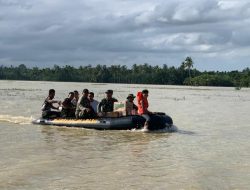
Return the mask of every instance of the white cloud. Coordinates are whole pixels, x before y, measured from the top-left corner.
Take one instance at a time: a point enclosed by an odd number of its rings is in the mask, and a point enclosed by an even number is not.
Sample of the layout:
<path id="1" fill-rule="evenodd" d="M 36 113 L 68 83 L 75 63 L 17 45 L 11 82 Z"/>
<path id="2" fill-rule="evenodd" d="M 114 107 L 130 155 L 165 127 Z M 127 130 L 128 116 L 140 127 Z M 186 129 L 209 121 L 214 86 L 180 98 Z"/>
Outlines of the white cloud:
<path id="1" fill-rule="evenodd" d="M 229 57 L 236 61 L 246 62 L 242 65 L 249 64 L 247 54 L 242 52 L 246 52 L 250 45 L 249 27 L 250 21 L 250 0 L 192 0 L 188 1 L 180 0 L 176 1 L 172 0 L 167 1 L 161 0 L 152 1 L 148 0 L 112 0 L 108 1 L 100 0 L 87 1 L 81 0 L 70 1 L 64 0 L 25 0 L 21 1 L 15 0 L 0 0 L 0 54 L 1 64 L 7 63 L 11 64 L 27 63 L 31 65 L 68 64 L 78 65 L 83 64 L 106 64 L 115 63 L 131 65 L 131 64 L 149 62 L 153 64 L 165 64 L 167 59 L 169 64 L 178 65 L 186 55 L 196 56 L 197 60 L 209 58 L 218 55 L 226 66 Z M 242 68 L 238 64 L 236 68 Z"/>

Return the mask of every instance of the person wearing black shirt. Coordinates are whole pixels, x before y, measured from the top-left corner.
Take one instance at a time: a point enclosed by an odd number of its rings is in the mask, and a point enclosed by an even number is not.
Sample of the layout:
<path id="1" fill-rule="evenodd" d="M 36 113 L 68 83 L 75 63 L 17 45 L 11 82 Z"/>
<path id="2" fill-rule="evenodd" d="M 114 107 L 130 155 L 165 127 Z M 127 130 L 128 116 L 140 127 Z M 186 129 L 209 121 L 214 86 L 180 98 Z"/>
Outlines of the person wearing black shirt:
<path id="1" fill-rule="evenodd" d="M 54 100 L 55 95 L 55 91 L 54 89 L 50 89 L 49 91 L 49 95 L 48 96 L 45 100 L 42 106 L 42 118 L 47 119 L 53 119 L 59 117 L 60 117 L 59 106 L 57 107 L 53 106 L 55 105 L 52 105 L 56 103 L 60 105 L 61 103 L 61 101 Z"/>
<path id="2" fill-rule="evenodd" d="M 72 102 L 72 101 L 74 97 L 74 92 L 70 92 L 67 98 L 66 97 L 62 104 L 62 109 L 61 114 L 62 118 L 75 118 L 75 112 L 76 108 Z"/>

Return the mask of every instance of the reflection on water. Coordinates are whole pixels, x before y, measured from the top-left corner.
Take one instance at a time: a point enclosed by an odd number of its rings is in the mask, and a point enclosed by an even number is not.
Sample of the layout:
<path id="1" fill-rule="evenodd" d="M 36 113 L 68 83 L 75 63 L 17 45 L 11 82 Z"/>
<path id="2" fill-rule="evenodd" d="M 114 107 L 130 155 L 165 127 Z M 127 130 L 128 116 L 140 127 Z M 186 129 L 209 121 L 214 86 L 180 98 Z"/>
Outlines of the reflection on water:
<path id="1" fill-rule="evenodd" d="M 236 91 L 232 88 L 186 87 L 168 86 L 112 84 L 66 83 L 9 81 L 0 81 L 1 106 L 0 113 L 0 189 L 23 189 L 27 190 L 40 189 L 149 189 L 248 189 L 250 179 L 250 146 L 249 109 L 250 105 L 249 88 Z M 84 129 L 48 126 L 40 126 L 28 124 L 32 115 L 33 119 L 40 116 L 40 108 L 49 88 L 56 88 L 56 99 L 62 99 L 68 95 L 67 90 L 80 90 L 86 87 L 96 92 L 96 97 L 99 101 L 104 96 L 103 92 L 107 89 L 114 89 L 114 96 L 121 100 L 125 99 L 128 93 L 135 93 L 141 89 L 148 88 L 150 92 L 149 100 L 151 110 L 165 112 L 171 116 L 179 130 L 175 133 L 158 132 L 154 133 L 144 133 L 140 131 L 101 131 Z"/>

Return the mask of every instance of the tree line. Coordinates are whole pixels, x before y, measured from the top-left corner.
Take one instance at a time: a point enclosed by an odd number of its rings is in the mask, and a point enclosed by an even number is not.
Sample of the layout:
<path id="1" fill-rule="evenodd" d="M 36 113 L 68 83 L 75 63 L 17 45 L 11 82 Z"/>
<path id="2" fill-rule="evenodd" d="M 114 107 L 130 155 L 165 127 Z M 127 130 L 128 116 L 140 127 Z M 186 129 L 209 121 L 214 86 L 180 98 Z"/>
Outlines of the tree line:
<path id="1" fill-rule="evenodd" d="M 170 67 L 166 65 L 161 66 L 152 66 L 146 63 L 142 65 L 134 64 L 130 69 L 124 65 L 111 65 L 113 66 L 99 65 L 92 67 L 91 65 L 78 67 L 78 68 L 67 65 L 62 67 L 55 65 L 51 68 L 39 68 L 37 67 L 29 68 L 22 64 L 16 67 L 12 66 L 8 67 L 4 66 L 0 66 L 0 79 L 5 80 L 21 80 L 44 81 L 84 82 L 103 83 L 118 83 L 141 84 L 150 84 L 173 85 L 182 85 L 205 86 L 221 86 L 250 87 L 250 70 L 248 67 L 242 71 L 231 71 L 227 72 L 211 71 L 206 71 L 202 72 L 196 69 L 193 69 L 193 63 L 191 57 L 187 57 L 185 61 L 178 67 Z"/>

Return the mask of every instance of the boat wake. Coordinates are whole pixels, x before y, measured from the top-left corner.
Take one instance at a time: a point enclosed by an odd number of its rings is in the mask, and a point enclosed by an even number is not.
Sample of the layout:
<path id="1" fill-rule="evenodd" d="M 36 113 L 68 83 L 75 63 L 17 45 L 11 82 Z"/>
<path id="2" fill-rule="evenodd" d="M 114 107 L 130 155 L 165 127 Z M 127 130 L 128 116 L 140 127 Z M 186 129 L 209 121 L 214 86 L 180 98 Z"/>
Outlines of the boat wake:
<path id="1" fill-rule="evenodd" d="M 31 117 L 18 116 L 6 115 L 0 115 L 0 122 L 7 122 L 17 124 L 23 125 L 27 124 L 31 124 L 31 121 L 34 119 Z"/>

